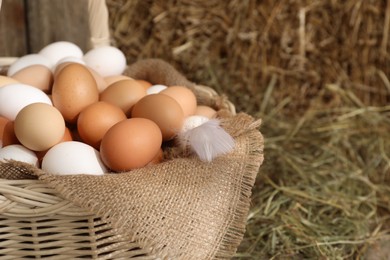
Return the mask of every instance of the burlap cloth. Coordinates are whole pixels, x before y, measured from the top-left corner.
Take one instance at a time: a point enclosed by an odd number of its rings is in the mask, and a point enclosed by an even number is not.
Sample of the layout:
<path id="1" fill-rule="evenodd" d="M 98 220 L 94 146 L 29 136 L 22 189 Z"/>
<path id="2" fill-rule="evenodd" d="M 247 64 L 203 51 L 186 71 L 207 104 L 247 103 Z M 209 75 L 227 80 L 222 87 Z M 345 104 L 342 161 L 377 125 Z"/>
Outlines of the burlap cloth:
<path id="1" fill-rule="evenodd" d="M 167 150 L 165 162 L 124 173 L 116 173 L 99 176 L 80 175 L 56 176 L 23 163 L 14 162 L 0 163 L 0 177 L 8 179 L 23 179 L 38 178 L 57 191 L 64 198 L 102 217 L 125 236 L 129 236 L 143 247 L 148 249 L 157 257 L 163 259 L 204 259 L 229 258 L 233 256 L 244 235 L 252 188 L 260 166 L 263 160 L 263 138 L 259 130 L 260 121 L 244 113 L 232 115 L 222 107 L 222 101 L 217 98 L 206 97 L 196 93 L 201 103 L 211 105 L 217 109 L 223 128 L 235 138 L 236 146 L 232 153 L 216 158 L 210 163 L 201 162 L 196 156 L 173 149 Z M 194 90 L 194 85 L 165 62 L 157 60 L 143 60 L 132 65 L 126 71 L 127 75 L 166 85 L 185 85 Z"/>

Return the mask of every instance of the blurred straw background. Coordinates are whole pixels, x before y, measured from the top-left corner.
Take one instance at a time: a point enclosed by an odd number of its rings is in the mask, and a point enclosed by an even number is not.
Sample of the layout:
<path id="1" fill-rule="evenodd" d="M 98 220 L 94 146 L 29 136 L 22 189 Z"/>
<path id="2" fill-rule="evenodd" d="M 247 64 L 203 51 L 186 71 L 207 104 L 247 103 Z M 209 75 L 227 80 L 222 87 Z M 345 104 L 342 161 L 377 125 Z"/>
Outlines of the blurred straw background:
<path id="1" fill-rule="evenodd" d="M 126 53 L 129 63 L 144 58 L 161 58 L 171 63 L 192 81 L 209 86 L 228 96 L 238 110 L 263 119 L 261 130 L 265 137 L 265 161 L 258 175 L 245 237 L 237 253 L 236 259 L 381 259 L 390 259 L 387 247 L 390 243 L 390 83 L 389 79 L 390 71 L 390 1 L 382 0 L 316 0 L 276 0 L 182 1 L 109 0 L 110 25 L 114 43 Z"/>

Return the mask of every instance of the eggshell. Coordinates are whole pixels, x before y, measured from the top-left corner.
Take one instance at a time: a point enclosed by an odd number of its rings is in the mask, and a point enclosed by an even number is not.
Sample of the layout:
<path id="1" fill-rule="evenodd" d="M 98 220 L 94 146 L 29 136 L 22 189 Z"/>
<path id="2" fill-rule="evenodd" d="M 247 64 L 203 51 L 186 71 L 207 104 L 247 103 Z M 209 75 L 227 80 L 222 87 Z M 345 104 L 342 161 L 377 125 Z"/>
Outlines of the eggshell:
<path id="1" fill-rule="evenodd" d="M 9 145 L 16 144 L 20 144 L 20 143 L 15 134 L 14 127 L 14 122 L 12 121 L 8 121 L 5 125 L 4 127 L 2 139 L 2 147 L 5 147 Z"/>
<path id="2" fill-rule="evenodd" d="M 115 124 L 127 118 L 124 112 L 118 107 L 109 103 L 103 101 L 99 101 L 101 102 L 94 103 L 82 110 L 77 121 L 77 126 L 78 132 L 83 141 L 88 144 L 92 146 L 96 149 L 99 149 L 100 147 L 101 140 L 106 132 Z"/>
<path id="3" fill-rule="evenodd" d="M 108 85 L 107 84 L 103 77 L 97 72 L 94 69 L 87 67 L 89 71 L 90 71 L 96 82 L 99 93 L 106 89 Z"/>
<path id="4" fill-rule="evenodd" d="M 197 100 L 195 95 L 189 88 L 182 86 L 171 86 L 161 91 L 160 94 L 168 95 L 169 96 L 175 99 L 180 105 L 183 110 L 185 118 L 186 117 L 192 115 L 195 113 L 197 105 Z"/>
<path id="5" fill-rule="evenodd" d="M 17 59 L 14 63 L 10 65 L 7 72 L 7 76 L 11 76 L 21 69 L 28 67 L 32 65 L 42 65 L 48 67 L 46 68 L 51 68 L 52 65 L 49 59 L 39 54 L 28 54 Z"/>
<path id="6" fill-rule="evenodd" d="M 133 105 L 146 95 L 146 92 L 142 85 L 134 80 L 121 80 L 112 84 L 105 89 L 100 95 L 100 100 L 110 103 L 117 106 L 121 108 L 126 115 L 130 116 Z"/>
<path id="7" fill-rule="evenodd" d="M 4 162 L 4 161 L 8 160 L 12 160 L 24 162 L 35 166 L 38 167 L 38 159 L 34 152 L 19 144 L 12 144 L 14 145 L 9 145 L 0 149 L 0 161 Z"/>
<path id="8" fill-rule="evenodd" d="M 4 86 L 0 88 L 0 116 L 4 116 L 10 120 L 14 120 L 21 109 L 30 104 L 39 102 L 48 104 L 52 105 L 50 98 L 41 90 L 35 87 L 28 85 L 20 83 L 15 83 Z"/>
<path id="9" fill-rule="evenodd" d="M 50 105 L 42 103 L 33 103 L 23 108 L 18 114 L 14 122 L 14 127 L 15 135 L 22 144 L 28 148 L 35 151 L 43 151 L 48 149 L 59 142 L 64 135 L 65 129 L 65 122 L 60 112 L 54 107 Z"/>
<path id="10" fill-rule="evenodd" d="M 0 116 L 0 140 L 1 140 L 3 135 L 5 126 L 9 121 L 7 118 L 3 117 Z"/>
<path id="11" fill-rule="evenodd" d="M 208 106 L 202 105 L 198 105 L 196 108 L 194 115 L 198 115 L 205 116 L 211 119 L 211 118 L 215 118 L 217 111 L 212 108 Z"/>
<path id="12" fill-rule="evenodd" d="M 96 82 L 91 73 L 85 66 L 76 63 L 72 63 L 63 68 L 56 77 L 52 89 L 52 98 L 54 106 L 61 112 L 66 122 L 72 123 L 76 123 L 79 113 L 87 106 L 98 101 L 99 95 Z"/>
<path id="13" fill-rule="evenodd" d="M 152 84 L 149 82 L 145 80 L 137 79 L 136 81 L 142 85 L 145 89 L 146 90 L 153 85 L 154 84 Z"/>
<path id="14" fill-rule="evenodd" d="M 158 164 L 162 162 L 164 158 L 164 154 L 162 149 L 160 148 L 156 155 L 155 156 L 147 165 L 154 165 Z"/>
<path id="15" fill-rule="evenodd" d="M 105 82 L 106 80 L 107 86 L 108 86 L 118 81 L 123 80 L 133 80 L 132 78 L 124 75 L 116 75 L 112 76 L 104 77 Z"/>
<path id="16" fill-rule="evenodd" d="M 146 118 L 151 120 L 156 123 L 159 127 L 162 133 L 163 139 L 165 141 L 172 139 L 180 130 L 183 124 L 184 118 L 184 114 L 182 109 L 176 100 L 171 97 L 167 95 L 157 94 L 152 94 L 144 97 L 135 104 L 132 110 L 131 116 L 134 118 Z"/>
<path id="17" fill-rule="evenodd" d="M 80 60 L 83 56 L 83 53 L 79 46 L 71 42 L 63 41 L 59 41 L 49 44 L 40 50 L 38 54 L 43 56 L 47 58 L 50 62 L 51 64 L 51 68 L 55 68 L 53 67 L 62 59 L 66 57 L 72 56 L 73 57 L 80 58 Z"/>
<path id="18" fill-rule="evenodd" d="M 162 91 L 166 89 L 167 87 L 167 86 L 159 84 L 155 85 L 153 85 L 146 90 L 146 91 L 148 95 L 153 94 L 157 94 Z"/>
<path id="19" fill-rule="evenodd" d="M 66 142 L 62 142 L 52 147 L 46 154 L 43 159 L 41 169 L 52 174 L 61 175 L 84 174 L 95 175 L 102 175 L 107 172 L 107 169 L 100 158 L 99 152 L 92 147 L 84 143 L 75 141 L 70 141 Z"/>
<path id="20" fill-rule="evenodd" d="M 12 78 L 21 83 L 33 86 L 45 92 L 45 93 L 49 93 L 50 92 L 53 81 L 53 75 L 50 69 L 45 66 L 41 65 L 32 65 L 27 67 L 26 67 L 18 71 L 14 74 L 13 73 Z"/>
<path id="21" fill-rule="evenodd" d="M 103 47 L 98 47 L 91 50 L 86 53 L 83 58 L 87 65 L 88 66 L 96 71 L 103 77 L 111 76 L 115 75 L 119 75 L 123 73 L 126 67 L 126 58 L 123 52 L 117 48 L 112 46 L 101 46 Z"/>
<path id="22" fill-rule="evenodd" d="M 198 115 L 195 115 L 185 118 L 181 131 L 181 132 L 185 132 L 201 125 L 206 122 L 210 120 L 208 117 Z"/>
<path id="23" fill-rule="evenodd" d="M 130 118 L 122 121 L 116 124 L 107 131 L 102 140 L 100 148 L 101 157 L 103 161 L 108 167 L 114 171 L 127 171 L 133 169 L 142 167 L 149 163 L 154 158 L 161 147 L 162 141 L 162 136 L 159 128 L 153 121 L 142 118 Z"/>
<path id="24" fill-rule="evenodd" d="M 18 81 L 10 77 L 0 75 L 0 88 L 6 85 L 15 83 L 19 83 Z"/>

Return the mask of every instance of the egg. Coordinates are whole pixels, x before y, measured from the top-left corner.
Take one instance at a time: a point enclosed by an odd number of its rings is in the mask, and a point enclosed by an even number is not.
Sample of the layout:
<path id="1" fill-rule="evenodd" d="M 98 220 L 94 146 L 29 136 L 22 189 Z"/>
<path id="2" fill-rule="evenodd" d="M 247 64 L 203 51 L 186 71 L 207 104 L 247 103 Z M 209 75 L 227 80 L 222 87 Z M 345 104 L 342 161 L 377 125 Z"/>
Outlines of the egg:
<path id="1" fill-rule="evenodd" d="M 71 123 L 76 123 L 78 115 L 84 108 L 93 103 L 97 102 L 99 98 L 99 94 L 96 82 L 90 71 L 83 65 L 75 63 L 71 63 L 61 70 L 55 79 L 52 89 L 52 98 L 54 106 L 61 112 L 66 122 Z"/>
<path id="2" fill-rule="evenodd" d="M 101 159 L 98 151 L 92 147 L 84 143 L 75 141 L 70 141 L 57 144 L 48 150 L 44 157 L 42 161 L 41 169 L 52 174 L 61 175 L 83 174 L 94 175 L 102 175 L 107 172 L 107 168 L 103 163 Z"/>
<path id="3" fill-rule="evenodd" d="M 35 87 L 28 85 L 20 83 L 15 83 L 13 84 L 9 84 L 0 88 L 0 116 L 6 117 L 10 120 L 14 120 L 21 109 L 30 104 L 39 102 L 48 104 L 52 105 L 50 98 L 41 90 Z"/>
<path id="4" fill-rule="evenodd" d="M 103 47 L 98 47 L 90 50 L 85 54 L 83 58 L 87 65 L 89 67 L 93 69 L 99 73 L 103 77 L 111 76 L 115 75 L 119 75 L 123 73 L 127 65 L 126 58 L 123 52 L 119 49 L 115 47 L 111 46 L 101 46 Z"/>
<path id="5" fill-rule="evenodd" d="M 181 131 L 182 133 L 187 132 L 187 131 L 199 126 L 206 122 L 210 120 L 208 117 L 197 115 L 193 115 L 186 118 L 185 118 Z"/>
<path id="6" fill-rule="evenodd" d="M 156 155 L 154 157 L 147 165 L 155 165 L 161 163 L 163 161 L 164 157 L 163 149 L 161 148 L 160 148 Z"/>
<path id="7" fill-rule="evenodd" d="M 145 89 L 146 90 L 153 85 L 149 82 L 145 80 L 137 79 L 136 81 L 142 85 Z"/>
<path id="8" fill-rule="evenodd" d="M 207 117 L 211 119 L 216 117 L 216 110 L 208 106 L 202 105 L 198 105 L 196 108 L 194 115 L 206 116 Z"/>
<path id="9" fill-rule="evenodd" d="M 48 67 L 41 65 L 33 65 L 26 67 L 18 71 L 14 74 L 13 73 L 12 78 L 21 83 L 36 87 L 37 88 L 45 92 L 45 93 L 49 93 L 50 92 L 53 81 L 53 76 L 52 72 Z"/>
<path id="10" fill-rule="evenodd" d="M 1 75 L 0 76 L 0 88 L 6 85 L 16 83 L 21 83 L 16 80 L 10 77 L 5 76 Z"/>
<path id="11" fill-rule="evenodd" d="M 47 45 L 38 52 L 39 55 L 43 56 L 49 60 L 51 65 L 50 68 L 54 69 L 54 66 L 62 59 L 66 57 L 72 56 L 73 57 L 80 58 L 80 60 L 83 56 L 83 52 L 80 48 L 80 47 L 75 44 L 71 42 L 65 41 L 56 41 L 58 42 L 54 42 Z"/>
<path id="12" fill-rule="evenodd" d="M 107 83 L 101 75 L 93 69 L 88 67 L 87 67 L 89 71 L 90 71 L 96 82 L 99 93 L 103 91 L 103 90 L 107 88 Z"/>
<path id="13" fill-rule="evenodd" d="M 18 71 L 29 66 L 34 65 L 42 65 L 50 69 L 52 65 L 49 59 L 39 54 L 29 54 L 18 58 L 15 62 L 10 65 L 7 72 L 7 76 L 11 76 L 17 72 Z"/>
<path id="14" fill-rule="evenodd" d="M 105 82 L 106 80 L 107 86 L 108 86 L 118 81 L 123 80 L 133 80 L 132 78 L 124 75 L 113 75 L 115 76 L 110 76 L 104 77 Z"/>
<path id="15" fill-rule="evenodd" d="M 14 122 L 14 127 L 15 135 L 22 144 L 28 148 L 35 151 L 43 151 L 48 149 L 58 143 L 64 135 L 65 129 L 65 122 L 60 112 L 54 107 L 50 105 L 42 103 L 33 103 L 23 108 L 18 114 Z"/>
<path id="16" fill-rule="evenodd" d="M 113 104 L 121 108 L 125 114 L 129 116 L 131 112 L 133 105 L 146 95 L 146 92 L 142 85 L 134 80 L 121 80 L 112 84 L 105 89 L 100 95 L 100 100 Z"/>
<path id="17" fill-rule="evenodd" d="M 3 142 L 2 142 L 5 125 L 10 121 L 7 118 L 3 117 L 0 116 L 0 148 L 3 147 Z"/>
<path id="18" fill-rule="evenodd" d="M 125 113 L 118 107 L 109 103 L 103 101 L 99 101 L 90 105 L 80 112 L 77 122 L 77 126 L 78 132 L 82 140 L 86 143 L 92 146 L 96 149 L 99 149 L 101 141 L 104 135 L 112 126 L 121 121 L 127 119 Z"/>
<path id="19" fill-rule="evenodd" d="M 147 164 L 155 157 L 161 147 L 162 141 L 162 135 L 158 126 L 152 120 L 141 118 L 131 118 L 120 122 L 111 127 L 104 136 L 101 143 L 100 150 L 101 157 L 104 163 L 111 169 L 118 172 L 123 171 L 127 171 L 145 166 Z"/>
<path id="20" fill-rule="evenodd" d="M 16 144 L 20 144 L 20 143 L 15 134 L 14 127 L 14 121 L 8 121 L 5 125 L 3 130 L 2 141 L 2 147 L 5 147 L 9 145 Z"/>
<path id="21" fill-rule="evenodd" d="M 3 162 L 7 160 L 12 160 L 24 162 L 33 165 L 37 167 L 39 166 L 38 159 L 34 152 L 19 144 L 12 144 L 14 145 L 9 145 L 0 149 L 0 161 Z"/>
<path id="22" fill-rule="evenodd" d="M 160 94 L 161 94 L 167 95 L 175 99 L 179 104 L 183 110 L 185 118 L 186 117 L 192 115 L 195 113 L 197 105 L 197 100 L 195 95 L 189 88 L 182 86 L 171 86 L 161 91 Z"/>
<path id="23" fill-rule="evenodd" d="M 151 120 L 157 124 L 161 130 L 164 141 L 170 140 L 175 137 L 180 130 L 183 124 L 184 118 L 184 114 L 182 109 L 178 102 L 170 96 L 161 94 L 152 94 L 144 97 L 135 104 L 132 110 L 131 117 L 136 118 L 146 118 Z"/>
<path id="24" fill-rule="evenodd" d="M 149 87 L 146 91 L 148 95 L 153 94 L 157 94 L 163 90 L 164 90 L 168 87 L 167 86 L 159 84 L 155 84 L 157 85 L 153 85 Z"/>

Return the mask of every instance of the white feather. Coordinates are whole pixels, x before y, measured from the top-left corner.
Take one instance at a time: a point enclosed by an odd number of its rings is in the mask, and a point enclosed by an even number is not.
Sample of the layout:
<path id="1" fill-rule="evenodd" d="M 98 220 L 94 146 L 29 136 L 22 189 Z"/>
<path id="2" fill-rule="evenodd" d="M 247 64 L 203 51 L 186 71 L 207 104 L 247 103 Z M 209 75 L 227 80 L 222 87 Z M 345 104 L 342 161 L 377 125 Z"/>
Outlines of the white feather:
<path id="1" fill-rule="evenodd" d="M 221 127 L 218 119 L 211 119 L 195 127 L 181 132 L 178 137 L 180 142 L 184 145 L 189 145 L 191 149 L 195 152 L 202 161 L 210 162 L 216 157 L 230 152 L 233 150 L 235 143 L 233 138 Z"/>

